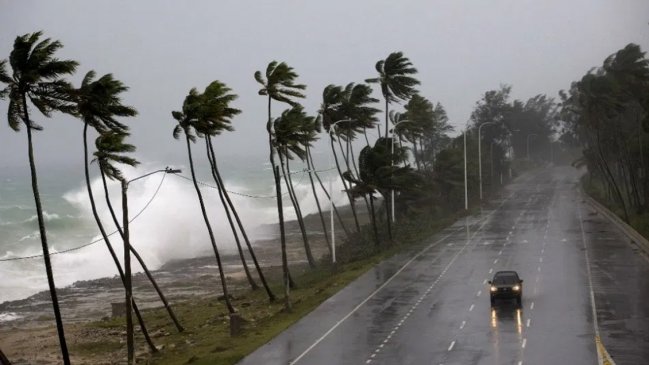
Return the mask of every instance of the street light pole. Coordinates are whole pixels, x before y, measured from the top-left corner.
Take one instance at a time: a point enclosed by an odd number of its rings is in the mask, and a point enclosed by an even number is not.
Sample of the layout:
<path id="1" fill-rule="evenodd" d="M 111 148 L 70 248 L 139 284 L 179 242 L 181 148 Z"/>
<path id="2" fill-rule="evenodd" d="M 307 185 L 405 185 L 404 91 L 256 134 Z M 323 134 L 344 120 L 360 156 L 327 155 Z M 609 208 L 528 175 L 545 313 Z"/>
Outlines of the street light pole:
<path id="1" fill-rule="evenodd" d="M 177 174 L 182 171 L 178 169 L 173 169 L 166 167 L 165 169 L 157 170 L 127 181 L 121 178 L 121 187 L 123 219 L 123 234 L 124 256 L 125 295 L 127 334 L 127 347 L 129 364 L 132 359 L 134 354 L 134 339 L 132 313 L 132 283 L 131 279 L 130 236 L 128 210 L 127 190 L 130 183 L 153 174 L 161 172 Z"/>
<path id="2" fill-rule="evenodd" d="M 334 264 L 336 263 L 335 240 L 335 233 L 334 218 L 333 213 L 334 215 L 333 202 L 333 195 L 332 184 L 333 178 L 329 178 L 329 190 L 330 210 L 331 242 L 332 263 Z M 352 119 L 342 119 L 331 124 L 329 130 L 330 136 L 333 132 L 337 137 L 337 133 L 335 129 L 337 124 L 341 122 L 348 122 Z M 329 155 L 329 165 L 331 169 L 333 167 L 332 160 L 331 162 L 332 155 Z"/>
<path id="3" fill-rule="evenodd" d="M 486 122 L 481 124 L 478 128 L 478 141 L 479 163 L 479 192 L 480 200 L 481 202 L 483 198 L 482 179 L 481 156 L 481 128 L 486 125 L 490 125 L 497 124 L 494 122 Z"/>
<path id="4" fill-rule="evenodd" d="M 467 167 L 467 139 L 466 135 L 468 131 L 468 125 L 469 121 L 467 121 L 463 134 L 464 144 L 464 182 L 465 204 L 465 210 L 468 211 L 468 188 Z"/>

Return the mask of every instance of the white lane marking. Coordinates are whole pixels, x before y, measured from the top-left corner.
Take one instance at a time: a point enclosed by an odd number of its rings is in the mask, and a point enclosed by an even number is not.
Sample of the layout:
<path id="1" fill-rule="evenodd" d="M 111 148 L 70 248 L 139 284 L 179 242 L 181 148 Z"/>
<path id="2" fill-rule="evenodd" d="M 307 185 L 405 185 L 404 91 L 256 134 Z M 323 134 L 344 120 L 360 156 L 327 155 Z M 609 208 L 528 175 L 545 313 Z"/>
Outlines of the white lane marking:
<path id="1" fill-rule="evenodd" d="M 484 284 L 482 285 L 487 284 L 488 280 L 489 279 L 484 279 L 483 283 Z"/>
<path id="2" fill-rule="evenodd" d="M 534 308 L 534 302 L 532 302 L 530 306 L 530 310 L 533 310 Z"/>
<path id="3" fill-rule="evenodd" d="M 463 329 L 466 323 L 466 321 L 462 321 L 462 322 L 459 328 L 461 330 Z"/>
<path id="4" fill-rule="evenodd" d="M 523 363 L 523 361 L 519 361 L 518 364 L 518 365 L 522 365 Z"/>
<path id="5" fill-rule="evenodd" d="M 542 264 L 543 260 L 543 257 L 540 257 L 539 259 L 539 263 L 540 261 Z"/>
<path id="6" fill-rule="evenodd" d="M 369 359 L 366 361 L 366 364 L 370 364 L 372 361 L 373 360 Z"/>
<path id="7" fill-rule="evenodd" d="M 495 259 L 494 262 L 494 264 L 497 264 L 498 260 L 499 259 Z"/>
<path id="8" fill-rule="evenodd" d="M 530 327 L 530 323 L 531 319 L 527 319 L 526 323 L 526 327 Z"/>
<path id="9" fill-rule="evenodd" d="M 528 243 L 528 240 L 523 240 L 522 243 Z"/>
<path id="10" fill-rule="evenodd" d="M 568 239 L 564 238 L 560 241 L 563 242 L 567 242 L 567 240 Z"/>
<path id="11" fill-rule="evenodd" d="M 583 219 L 580 206 L 578 204 L 577 207 L 579 217 L 582 242 L 584 248 L 584 252 L 589 286 L 589 293 L 592 312 L 593 324 L 595 335 L 599 338 L 599 330 L 597 316 L 596 307 L 592 282 L 592 276 L 588 252 L 586 244 L 586 240 L 585 233 L 583 225 Z M 581 196 L 581 189 L 580 194 Z"/>
<path id="12" fill-rule="evenodd" d="M 480 297 L 478 296 L 480 296 L 482 291 L 480 290 L 478 291 L 476 296 Z"/>
<path id="13" fill-rule="evenodd" d="M 493 268 L 491 268 L 490 267 L 489 274 L 493 273 Z"/>
<path id="14" fill-rule="evenodd" d="M 465 227 L 460 227 L 426 247 L 424 248 L 409 260 L 394 274 L 379 287 L 367 296 L 363 301 L 353 308 L 350 312 L 337 322 L 327 331 L 295 359 L 288 364 L 290 365 L 295 364 L 316 346 L 321 342 L 347 319 L 360 309 L 360 308 L 384 288 L 398 275 L 415 260 L 429 249 L 442 242 L 452 235 L 462 230 Z M 486 219 L 484 224 L 486 224 Z"/>
<path id="15" fill-rule="evenodd" d="M 501 255 L 503 251 L 501 249 L 498 254 L 499 255 Z"/>
<path id="16" fill-rule="evenodd" d="M 522 348 L 525 348 L 526 346 L 527 339 L 525 337 L 522 342 Z"/>
<path id="17" fill-rule="evenodd" d="M 475 305 L 476 304 L 472 304 L 469 309 L 469 311 L 472 311 L 474 309 Z"/>
<path id="18" fill-rule="evenodd" d="M 535 280 L 535 282 L 537 282 L 538 284 L 539 280 L 539 276 L 537 276 Z"/>
<path id="19" fill-rule="evenodd" d="M 541 271 L 541 267 L 539 265 L 537 268 L 538 273 L 539 272 Z"/>
<path id="20" fill-rule="evenodd" d="M 374 353 L 370 355 L 370 358 L 374 358 L 376 355 L 376 353 Z"/>
<path id="21" fill-rule="evenodd" d="M 544 248 L 542 248 L 541 254 L 544 254 Z"/>
<path id="22" fill-rule="evenodd" d="M 453 348 L 455 344 L 455 341 L 456 340 L 452 341 L 448 349 L 448 351 L 451 351 Z"/>

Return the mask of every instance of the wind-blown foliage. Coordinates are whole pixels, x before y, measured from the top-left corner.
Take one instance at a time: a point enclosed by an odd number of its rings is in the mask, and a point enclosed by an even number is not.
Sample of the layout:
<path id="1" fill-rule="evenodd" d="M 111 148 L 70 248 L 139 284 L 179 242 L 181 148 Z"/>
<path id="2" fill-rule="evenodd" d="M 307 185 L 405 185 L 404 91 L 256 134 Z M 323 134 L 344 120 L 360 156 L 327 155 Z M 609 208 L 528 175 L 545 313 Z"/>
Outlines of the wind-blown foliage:
<path id="1" fill-rule="evenodd" d="M 7 112 L 9 126 L 15 131 L 20 131 L 21 122 L 27 128 L 28 151 L 33 193 L 36 207 L 38 224 L 50 294 L 52 300 L 63 363 L 67 365 L 70 361 L 63 326 L 49 253 L 49 248 L 38 187 L 33 148 L 32 131 L 42 129 L 30 116 L 28 101 L 44 116 L 50 117 L 53 111 L 72 112 L 74 107 L 69 100 L 70 84 L 61 77 L 73 74 L 78 64 L 76 61 L 58 59 L 53 56 L 63 45 L 58 41 L 53 41 L 49 38 L 41 40 L 42 32 L 37 32 L 17 37 L 9 57 L 9 63 L 12 69 L 12 76 L 4 71 L 4 62 L 0 68 L 0 82 L 7 84 L 0 94 L 9 96 L 8 114 Z"/>

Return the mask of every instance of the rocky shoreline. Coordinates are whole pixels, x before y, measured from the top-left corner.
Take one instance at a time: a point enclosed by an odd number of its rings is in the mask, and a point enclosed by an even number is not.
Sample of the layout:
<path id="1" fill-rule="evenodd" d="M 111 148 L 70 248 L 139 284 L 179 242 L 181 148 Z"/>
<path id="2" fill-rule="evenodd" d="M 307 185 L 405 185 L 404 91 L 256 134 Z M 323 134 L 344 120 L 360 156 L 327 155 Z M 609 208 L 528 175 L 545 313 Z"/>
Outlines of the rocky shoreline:
<path id="1" fill-rule="evenodd" d="M 49 292 L 44 291 L 23 299 L 0 303 L 0 331 L 0 347 L 12 361 L 30 359 L 26 362 L 17 361 L 21 364 L 56 364 L 56 353 L 30 356 L 37 349 L 55 348 L 57 342 L 54 330 L 54 318 Z M 216 297 L 222 294 L 215 257 L 211 256 L 171 261 L 151 272 L 170 304 L 200 298 Z M 112 303 L 124 303 L 124 289 L 118 276 L 84 281 L 78 281 L 71 285 L 57 290 L 63 318 L 66 325 L 106 319 L 112 316 Z M 266 275 L 272 277 L 281 275 L 281 256 L 278 227 L 272 224 L 264 228 L 272 235 L 269 239 L 252 242 L 256 255 Z M 238 252 L 222 252 L 223 267 L 229 285 L 232 289 L 245 288 L 248 284 Z M 161 307 L 162 303 L 143 272 L 133 276 L 134 297 L 141 309 Z M 329 253 L 318 214 L 313 214 L 304 218 L 313 255 L 318 259 Z M 306 259 L 301 235 L 297 221 L 289 221 L 286 226 L 289 261 L 292 265 L 305 265 Z M 337 244 L 343 243 L 344 233 L 336 221 Z M 351 209 L 343 209 L 347 225 L 352 226 Z M 255 279 L 259 283 L 252 261 L 248 259 L 248 265 Z M 366 222 L 368 217 L 364 214 L 361 218 Z"/>

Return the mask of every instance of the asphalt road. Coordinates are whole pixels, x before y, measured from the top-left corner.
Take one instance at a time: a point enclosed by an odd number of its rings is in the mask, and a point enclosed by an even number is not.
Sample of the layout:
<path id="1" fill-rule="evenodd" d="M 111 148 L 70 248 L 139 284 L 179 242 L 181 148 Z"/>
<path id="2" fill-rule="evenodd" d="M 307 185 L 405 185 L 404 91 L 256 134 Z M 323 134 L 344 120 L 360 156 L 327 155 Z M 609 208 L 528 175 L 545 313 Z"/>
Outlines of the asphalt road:
<path id="1" fill-rule="evenodd" d="M 578 178 L 575 170 L 568 167 L 554 167 L 527 174 L 508 186 L 500 199 L 486 203 L 481 214 L 462 220 L 435 236 L 418 249 L 393 257 L 366 273 L 283 333 L 244 359 L 239 364 L 303 364 L 308 365 L 355 364 L 598 364 L 595 336 L 599 335 L 616 364 L 649 364 L 649 260 L 637 251 L 626 236 L 582 200 L 576 184 Z M 486 282 L 499 270 L 516 270 L 524 281 L 522 308 L 517 307 L 513 301 L 500 301 L 492 308 L 489 301 L 489 288 Z"/>

